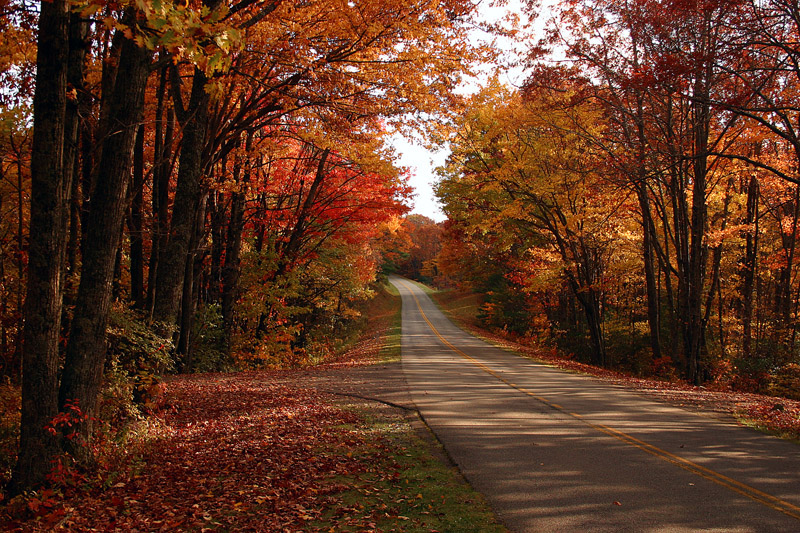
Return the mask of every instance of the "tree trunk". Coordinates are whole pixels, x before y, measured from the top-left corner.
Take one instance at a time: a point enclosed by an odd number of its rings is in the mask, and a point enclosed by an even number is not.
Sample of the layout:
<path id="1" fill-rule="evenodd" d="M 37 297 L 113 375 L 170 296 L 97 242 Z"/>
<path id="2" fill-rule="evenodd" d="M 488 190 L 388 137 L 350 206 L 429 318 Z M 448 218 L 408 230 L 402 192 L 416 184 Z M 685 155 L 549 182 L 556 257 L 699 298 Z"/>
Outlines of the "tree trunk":
<path id="1" fill-rule="evenodd" d="M 637 193 L 642 217 L 643 229 L 643 256 L 645 276 L 648 319 L 650 338 L 650 343 L 653 359 L 661 358 L 660 337 L 660 316 L 659 309 L 660 305 L 656 283 L 656 276 L 653 258 L 653 246 L 652 242 L 653 234 L 652 228 L 653 224 L 646 184 L 642 179 L 637 185 Z"/>
<path id="2" fill-rule="evenodd" d="M 42 483 L 51 467 L 51 460 L 57 451 L 57 440 L 46 429 L 58 412 L 57 377 L 59 359 L 58 346 L 61 320 L 62 294 L 61 280 L 66 244 L 65 212 L 67 208 L 66 195 L 70 189 L 63 162 L 67 87 L 69 3 L 63 0 L 41 2 L 39 22 L 37 62 L 37 81 L 34 96 L 33 139 L 31 153 L 31 192 L 28 285 L 24 309 L 22 403 L 20 429 L 19 454 L 10 485 L 11 493 L 17 493 Z"/>
<path id="3" fill-rule="evenodd" d="M 181 371 L 190 373 L 193 369 L 191 349 L 191 337 L 194 314 L 196 309 L 195 286 L 202 268 L 202 264 L 198 264 L 197 253 L 202 236 L 205 218 L 205 209 L 206 199 L 203 197 L 199 199 L 199 204 L 195 210 L 196 216 L 190 241 L 189 252 L 185 259 L 181 307 L 179 319 L 180 330 L 177 346 L 177 352 L 181 360 Z"/>
<path id="4" fill-rule="evenodd" d="M 741 297 L 742 348 L 743 358 L 749 358 L 752 354 L 752 343 L 753 295 L 758 247 L 758 236 L 757 231 L 759 184 L 757 179 L 754 175 L 750 180 L 747 192 L 747 199 L 745 225 L 753 226 L 753 230 L 748 230 L 745 236 L 745 255 L 741 263 L 740 275 L 742 280 Z"/>
<path id="5" fill-rule="evenodd" d="M 88 223 L 81 279 L 68 343 L 58 403 L 63 406 L 69 401 L 76 402 L 84 413 L 94 416 L 105 359 L 105 338 L 115 261 L 127 207 L 128 191 L 132 154 L 137 130 L 142 117 L 151 54 L 147 49 L 141 48 L 132 40 L 125 38 L 121 40 L 121 49 L 117 78 L 108 102 L 108 119 L 98 169 L 97 180 L 87 216 Z M 91 419 L 83 430 L 88 437 L 91 433 Z M 73 449 L 77 454 L 84 450 Z"/>
<path id="6" fill-rule="evenodd" d="M 245 190 L 232 192 L 231 201 L 230 216 L 226 241 L 225 260 L 222 272 L 222 282 L 221 309 L 222 315 L 225 347 L 229 356 L 232 351 L 232 338 L 235 320 L 234 316 L 235 310 L 235 304 L 238 298 L 241 256 L 241 249 L 244 224 Z M 248 166 L 245 172 L 244 179 L 245 184 L 249 183 L 250 175 L 250 167 Z M 252 136 L 248 135 L 246 148 L 249 153 L 252 142 Z M 238 168 L 234 173 L 234 177 L 238 180 Z"/>
<path id="7" fill-rule="evenodd" d="M 207 78 L 201 70 L 195 69 L 189 107 L 183 112 L 180 100 L 178 81 L 173 80 L 173 89 L 176 112 L 183 128 L 178 178 L 168 242 L 159 259 L 153 315 L 153 319 L 171 324 L 177 323 L 185 272 L 185 268 L 190 246 L 196 214 L 202 194 L 203 151 L 207 124 L 209 97 L 205 89 Z"/>
<path id="8" fill-rule="evenodd" d="M 167 111 L 168 116 L 165 130 L 163 123 L 168 67 L 164 67 L 161 73 L 157 95 L 155 130 L 152 199 L 152 205 L 153 219 L 151 237 L 151 252 L 148 272 L 147 295 L 146 307 L 148 316 L 152 318 L 159 258 L 166 246 L 168 229 L 168 201 L 170 169 L 170 157 L 174 125 L 174 114 L 171 109 Z"/>
<path id="9" fill-rule="evenodd" d="M 688 312 L 684 333 L 684 348 L 687 358 L 687 376 L 690 382 L 699 385 L 702 380 L 700 356 L 704 343 L 705 324 L 702 311 L 702 304 L 708 251 L 705 237 L 707 221 L 706 190 L 708 151 L 708 141 L 710 122 L 710 113 L 707 88 L 704 80 L 708 76 L 703 76 L 697 84 L 696 92 L 697 100 L 694 104 L 696 121 L 694 131 L 695 152 L 693 165 L 692 198 L 692 206 L 687 295 L 686 305 Z"/>
<path id="10" fill-rule="evenodd" d="M 798 218 L 800 214 L 800 188 L 795 184 L 793 199 L 782 206 L 782 216 L 792 218 L 791 233 L 781 227 L 781 239 L 786 259 L 785 264 L 779 268 L 778 279 L 776 290 L 776 313 L 780 319 L 783 331 L 789 326 L 792 308 L 792 274 L 797 236 Z"/>
<path id="11" fill-rule="evenodd" d="M 143 239 L 143 197 L 144 175 L 144 125 L 139 125 L 136 136 L 133 161 L 133 173 L 132 196 L 129 219 L 130 249 L 130 299 L 136 308 L 141 309 L 144 304 L 144 262 Z"/>
<path id="12" fill-rule="evenodd" d="M 224 204 L 224 196 L 222 193 L 212 192 L 209 196 L 210 207 L 211 237 L 211 260 L 209 282 L 209 300 L 213 302 L 221 302 L 222 261 L 224 246 L 224 238 L 226 222 L 226 208 Z"/>
<path id="13" fill-rule="evenodd" d="M 78 171 L 81 116 L 79 107 L 84 106 L 85 94 L 85 57 L 88 46 L 86 39 L 88 31 L 88 23 L 76 13 L 71 13 L 69 35 L 69 50 L 67 78 L 69 94 L 67 98 L 65 128 L 64 171 L 71 183 L 70 202 L 70 210 L 64 214 L 69 217 L 65 223 L 69 228 L 69 239 L 67 249 L 67 267 L 64 274 L 77 274 L 77 256 L 80 233 L 80 200 L 78 196 L 79 188 Z M 67 294 L 73 292 L 70 287 L 66 287 Z"/>

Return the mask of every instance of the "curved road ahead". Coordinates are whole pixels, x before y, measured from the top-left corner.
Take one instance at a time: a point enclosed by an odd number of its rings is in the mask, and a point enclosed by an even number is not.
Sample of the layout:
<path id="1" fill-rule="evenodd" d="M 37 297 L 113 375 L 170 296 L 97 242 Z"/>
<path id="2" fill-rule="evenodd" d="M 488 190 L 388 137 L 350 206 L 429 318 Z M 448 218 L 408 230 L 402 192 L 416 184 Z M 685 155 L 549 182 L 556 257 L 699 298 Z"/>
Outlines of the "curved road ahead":
<path id="1" fill-rule="evenodd" d="M 559 371 L 493 347 L 460 330 L 445 317 L 417 285 L 400 278 L 390 280 L 401 292 L 403 308 L 402 364 L 413 401 L 470 483 L 486 497 L 505 525 L 516 532 L 637 531 L 800 532 L 800 446 L 664 404 L 589 377 Z"/>

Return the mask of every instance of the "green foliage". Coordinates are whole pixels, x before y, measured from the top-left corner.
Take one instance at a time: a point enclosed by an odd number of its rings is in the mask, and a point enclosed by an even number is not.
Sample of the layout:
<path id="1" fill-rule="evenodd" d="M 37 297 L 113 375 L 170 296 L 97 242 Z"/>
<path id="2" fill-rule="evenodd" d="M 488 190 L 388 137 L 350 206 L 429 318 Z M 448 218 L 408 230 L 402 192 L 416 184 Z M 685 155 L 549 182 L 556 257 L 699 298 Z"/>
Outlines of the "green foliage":
<path id="1" fill-rule="evenodd" d="M 612 367 L 637 376 L 653 376 L 654 364 L 652 350 L 649 345 L 648 331 L 645 323 L 633 323 L 620 318 L 614 313 L 608 313 L 604 324 L 605 328 L 605 336 Z"/>
<path id="2" fill-rule="evenodd" d="M 494 329 L 498 329 L 518 335 L 524 335 L 528 333 L 531 318 L 528 308 L 527 295 L 517 287 L 512 286 L 501 273 L 495 273 L 489 277 L 481 292 L 485 295 L 483 303 L 480 307 L 477 317 L 483 325 Z"/>
<path id="3" fill-rule="evenodd" d="M 161 376 L 176 369 L 171 354 L 173 346 L 171 329 L 159 324 L 148 324 L 141 315 L 118 304 L 110 313 L 107 333 L 108 349 L 105 372 L 105 382 L 101 392 L 100 419 L 116 427 L 121 427 L 130 421 L 141 419 L 144 413 L 154 409 L 161 394 Z"/>
<path id="4" fill-rule="evenodd" d="M 791 363 L 779 369 L 775 374 L 774 374 L 768 387 L 768 392 L 773 395 L 796 400 L 800 400 L 800 364 L 795 363 Z"/>
<path id="5" fill-rule="evenodd" d="M 734 358 L 731 383 L 734 388 L 745 392 L 768 393 L 773 389 L 773 379 L 778 380 L 774 383 L 777 391 L 787 392 L 785 387 L 792 383 L 793 367 L 791 360 L 791 356 L 784 343 L 768 338 L 761 339 L 755 344 L 752 356 Z"/>
<path id="6" fill-rule="evenodd" d="M 232 371 L 237 368 L 226 349 L 220 304 L 201 304 L 196 311 L 191 339 L 192 367 L 192 372 L 223 372 Z"/>

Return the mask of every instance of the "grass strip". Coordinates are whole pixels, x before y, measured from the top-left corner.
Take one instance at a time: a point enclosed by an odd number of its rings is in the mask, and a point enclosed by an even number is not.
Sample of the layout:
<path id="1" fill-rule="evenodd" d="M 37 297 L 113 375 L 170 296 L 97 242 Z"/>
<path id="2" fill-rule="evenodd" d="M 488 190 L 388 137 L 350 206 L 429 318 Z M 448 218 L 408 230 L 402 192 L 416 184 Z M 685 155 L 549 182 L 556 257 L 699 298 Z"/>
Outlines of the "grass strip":
<path id="1" fill-rule="evenodd" d="M 445 465 L 431 450 L 431 445 L 419 436 L 401 414 L 378 411 L 366 404 L 350 405 L 345 407 L 359 412 L 365 424 L 357 429 L 363 436 L 362 442 L 369 443 L 346 452 L 358 454 L 365 469 L 358 474 L 335 479 L 335 483 L 348 489 L 335 494 L 338 505 L 329 508 L 315 521 L 308 524 L 311 530 L 353 532 L 369 530 L 387 532 L 406 532 L 499 533 L 508 531 L 498 521 L 481 494 L 476 492 L 465 482 L 456 468 Z"/>

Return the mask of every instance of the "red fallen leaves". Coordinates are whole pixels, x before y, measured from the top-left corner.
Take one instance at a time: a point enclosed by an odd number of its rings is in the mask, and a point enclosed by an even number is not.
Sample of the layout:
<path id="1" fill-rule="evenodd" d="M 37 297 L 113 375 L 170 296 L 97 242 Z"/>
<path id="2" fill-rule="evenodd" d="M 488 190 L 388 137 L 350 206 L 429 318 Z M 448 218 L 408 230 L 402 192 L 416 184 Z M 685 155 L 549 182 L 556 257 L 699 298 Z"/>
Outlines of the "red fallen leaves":
<path id="1" fill-rule="evenodd" d="M 347 426 L 358 423 L 357 417 L 332 405 L 330 400 L 317 391 L 275 384 L 275 373 L 259 373 L 181 376 L 169 382 L 167 396 L 172 408 L 164 414 L 165 435 L 154 443 L 136 467 L 108 488 L 94 487 L 70 490 L 62 499 L 49 492 L 46 500 L 36 501 L 38 518 L 24 522 L 0 521 L 0 525 L 15 531 L 208 531 L 225 530 L 279 532 L 286 531 L 309 531 L 306 524 L 337 503 L 334 495 L 343 488 L 335 482 L 337 476 L 354 475 L 367 470 L 369 458 L 349 455 L 342 450 L 364 447 L 364 435 Z"/>

